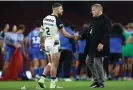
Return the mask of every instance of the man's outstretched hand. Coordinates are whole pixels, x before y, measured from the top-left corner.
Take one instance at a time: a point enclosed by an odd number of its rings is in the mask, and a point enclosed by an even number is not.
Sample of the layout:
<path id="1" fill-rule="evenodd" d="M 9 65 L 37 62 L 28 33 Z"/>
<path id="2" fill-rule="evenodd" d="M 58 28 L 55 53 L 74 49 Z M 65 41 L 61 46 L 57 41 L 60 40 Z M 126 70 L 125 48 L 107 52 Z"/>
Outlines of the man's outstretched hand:
<path id="1" fill-rule="evenodd" d="M 98 51 L 102 51 L 104 46 L 103 44 L 99 43 L 99 44 L 97 48 Z"/>

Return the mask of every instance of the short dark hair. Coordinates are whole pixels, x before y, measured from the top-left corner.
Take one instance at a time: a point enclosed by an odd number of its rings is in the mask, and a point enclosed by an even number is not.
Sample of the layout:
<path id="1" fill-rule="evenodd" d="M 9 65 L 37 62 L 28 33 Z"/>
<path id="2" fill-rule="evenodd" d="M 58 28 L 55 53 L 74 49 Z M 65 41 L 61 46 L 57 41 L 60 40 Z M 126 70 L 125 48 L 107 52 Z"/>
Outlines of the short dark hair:
<path id="1" fill-rule="evenodd" d="M 64 26 L 69 27 L 70 26 L 70 22 L 69 21 L 65 21 Z"/>
<path id="2" fill-rule="evenodd" d="M 7 21 L 4 21 L 0 26 L 0 27 L 2 30 L 5 29 L 6 25 L 9 24 Z"/>
<path id="3" fill-rule="evenodd" d="M 56 8 L 64 5 L 61 4 L 59 3 L 54 3 L 52 6 L 52 8 Z"/>
<path id="4" fill-rule="evenodd" d="M 123 34 L 124 29 L 122 25 L 123 24 L 118 23 L 114 23 L 112 26 L 112 32 L 118 33 L 119 34 Z"/>
<path id="5" fill-rule="evenodd" d="M 70 28 L 71 28 L 73 32 L 76 28 L 77 27 L 73 24 L 71 24 Z"/>
<path id="6" fill-rule="evenodd" d="M 33 25 L 36 27 L 41 27 L 42 24 L 40 20 L 36 20 L 35 24 Z"/>
<path id="7" fill-rule="evenodd" d="M 25 26 L 26 25 L 20 24 L 19 23 L 18 30 L 25 30 L 26 29 Z"/>

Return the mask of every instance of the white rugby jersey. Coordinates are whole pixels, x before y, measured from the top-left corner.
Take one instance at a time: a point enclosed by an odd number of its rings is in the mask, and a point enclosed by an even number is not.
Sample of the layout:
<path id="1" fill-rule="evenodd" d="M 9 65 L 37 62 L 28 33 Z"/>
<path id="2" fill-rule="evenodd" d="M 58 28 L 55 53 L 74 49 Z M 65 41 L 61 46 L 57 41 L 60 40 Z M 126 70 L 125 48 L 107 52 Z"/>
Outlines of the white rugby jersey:
<path id="1" fill-rule="evenodd" d="M 63 28 L 64 26 L 62 22 L 57 16 L 53 15 L 50 15 L 46 16 L 43 20 L 43 26 L 45 31 L 44 32 L 45 40 L 52 40 L 50 39 L 55 40 L 59 40 L 59 30 Z"/>

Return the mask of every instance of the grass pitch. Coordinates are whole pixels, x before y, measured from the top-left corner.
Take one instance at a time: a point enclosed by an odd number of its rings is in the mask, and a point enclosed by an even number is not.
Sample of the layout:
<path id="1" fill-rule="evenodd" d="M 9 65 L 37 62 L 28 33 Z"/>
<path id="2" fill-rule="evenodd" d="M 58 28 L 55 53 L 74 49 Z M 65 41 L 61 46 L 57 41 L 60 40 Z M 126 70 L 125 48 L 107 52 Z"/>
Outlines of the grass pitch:
<path id="1" fill-rule="evenodd" d="M 133 81 L 106 81 L 105 84 L 105 88 L 89 88 L 89 85 L 93 82 L 89 81 L 77 81 L 69 82 L 59 81 L 57 84 L 62 87 L 65 87 L 61 89 L 54 89 L 57 90 L 90 90 L 94 89 L 103 90 L 133 90 Z M 21 87 L 25 86 L 27 88 L 24 90 L 37 90 L 36 87 L 39 87 L 37 83 L 38 82 L 32 81 L 3 81 L 5 82 L 1 81 L 0 82 L 0 90 L 21 90 Z M 40 89 L 43 90 L 52 90 L 50 89 L 49 88 L 49 81 L 47 81 L 46 84 L 47 88 L 45 89 Z"/>

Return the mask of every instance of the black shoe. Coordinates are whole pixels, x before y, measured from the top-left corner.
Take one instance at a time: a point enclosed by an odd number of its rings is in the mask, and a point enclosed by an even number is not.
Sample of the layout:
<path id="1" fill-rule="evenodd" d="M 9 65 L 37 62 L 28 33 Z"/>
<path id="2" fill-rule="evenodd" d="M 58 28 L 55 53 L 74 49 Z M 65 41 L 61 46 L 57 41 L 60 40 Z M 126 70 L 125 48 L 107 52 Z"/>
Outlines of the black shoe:
<path id="1" fill-rule="evenodd" d="M 98 82 L 93 82 L 90 86 L 90 88 L 94 88 L 99 87 L 99 86 Z"/>
<path id="2" fill-rule="evenodd" d="M 38 82 L 38 83 L 41 88 L 45 88 L 43 83 Z"/>
<path id="3" fill-rule="evenodd" d="M 108 80 L 112 80 L 112 77 L 108 77 Z"/>
<path id="4" fill-rule="evenodd" d="M 104 88 L 105 87 L 103 83 L 99 83 L 99 88 Z"/>

